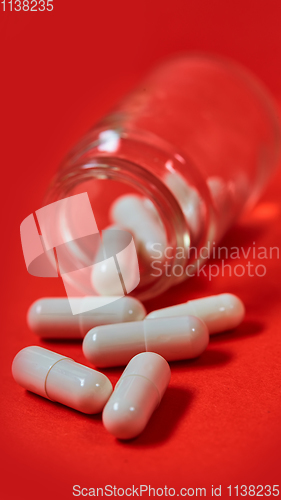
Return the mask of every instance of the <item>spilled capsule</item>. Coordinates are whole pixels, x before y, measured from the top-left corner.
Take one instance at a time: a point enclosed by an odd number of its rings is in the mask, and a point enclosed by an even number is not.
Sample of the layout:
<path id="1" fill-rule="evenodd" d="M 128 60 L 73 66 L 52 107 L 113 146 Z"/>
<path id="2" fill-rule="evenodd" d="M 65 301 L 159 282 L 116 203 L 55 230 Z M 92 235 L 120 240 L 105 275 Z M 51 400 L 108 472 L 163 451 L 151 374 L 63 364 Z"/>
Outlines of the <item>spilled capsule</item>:
<path id="1" fill-rule="evenodd" d="M 101 412 L 112 391 L 112 385 L 108 378 L 103 374 L 78 363 L 69 358 L 38 346 L 31 346 L 23 349 L 15 356 L 12 366 L 12 371 L 13 377 L 18 384 L 26 389 L 50 400 L 54 402 L 58 402 L 84 413 L 92 414 Z"/>
<path id="2" fill-rule="evenodd" d="M 130 439 L 135 437 L 143 431 L 155 409 L 157 408 L 162 398 L 169 383 L 171 375 L 170 368 L 166 360 L 157 354 L 152 352 L 145 352 L 133 357 L 125 369 L 103 411 L 102 417 L 104 426 L 111 434 L 120 439 Z"/>
<path id="3" fill-rule="evenodd" d="M 32 331 L 41 337 L 48 338 L 83 338 L 90 329 L 96 326 L 105 324 L 138 321 L 144 318 L 146 313 L 144 306 L 136 299 L 128 296 L 122 297 L 107 297 L 107 299 L 113 301 L 104 305 L 104 297 L 98 297 L 82 298 L 71 298 L 72 302 L 76 300 L 78 305 L 83 311 L 83 305 L 89 301 L 94 309 L 78 314 L 73 315 L 68 298 L 43 298 L 34 302 L 29 309 L 27 316 L 27 322 Z"/>
<path id="4" fill-rule="evenodd" d="M 141 352 L 146 351 L 157 353 L 169 361 L 194 358 L 200 355 L 206 348 L 208 344 L 209 338 L 208 330 L 205 324 L 198 318 L 191 316 L 181 316 L 176 318 L 165 318 L 147 319 L 130 323 L 110 325 L 106 325 L 94 328 L 88 332 L 84 339 L 82 348 L 85 356 L 90 362 L 99 367 L 107 367 L 125 365 L 132 357 Z"/>
<path id="5" fill-rule="evenodd" d="M 245 313 L 245 308 L 243 302 L 236 296 L 232 294 L 226 293 L 188 301 L 185 303 L 153 311 L 146 316 L 146 319 L 153 319 L 167 317 L 176 317 L 184 315 L 192 315 L 201 319 L 206 324 L 210 334 L 213 334 L 228 330 L 235 328 L 243 321 Z"/>

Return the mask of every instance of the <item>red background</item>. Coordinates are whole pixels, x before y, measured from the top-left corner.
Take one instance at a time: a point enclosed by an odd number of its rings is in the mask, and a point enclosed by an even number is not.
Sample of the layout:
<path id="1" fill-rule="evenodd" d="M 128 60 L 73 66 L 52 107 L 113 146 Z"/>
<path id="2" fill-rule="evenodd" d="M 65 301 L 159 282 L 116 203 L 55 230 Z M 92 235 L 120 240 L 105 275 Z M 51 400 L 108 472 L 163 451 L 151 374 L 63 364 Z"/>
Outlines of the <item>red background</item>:
<path id="1" fill-rule="evenodd" d="M 170 2 L 147 0 L 97 2 L 93 0 L 54 0 L 54 12 L 2 12 L 0 3 L 1 77 L 1 219 L 3 255 L 1 259 L 1 391 L 2 477 L 0 489 L 2 499 L 71 499 L 73 485 L 100 487 L 108 484 L 122 486 L 149 484 L 155 487 L 206 487 L 210 498 L 211 485 L 223 485 L 223 498 L 227 497 L 226 485 L 279 484 L 281 477 L 281 451 L 280 357 L 281 353 L 280 288 L 281 269 L 279 260 L 252 261 L 253 265 L 266 264 L 267 272 L 264 278 L 217 278 L 209 282 L 207 278 L 195 278 L 146 304 L 148 310 L 200 296 L 228 291 L 237 294 L 246 302 L 247 314 L 245 322 L 235 331 L 213 338 L 207 351 L 196 361 L 173 363 L 172 380 L 161 405 L 140 438 L 126 443 L 117 441 L 104 430 L 100 416 L 89 417 L 26 392 L 12 381 L 10 368 L 13 357 L 22 347 L 37 343 L 85 363 L 79 342 L 38 342 L 26 325 L 26 310 L 40 296 L 65 295 L 61 280 L 35 278 L 27 274 L 20 245 L 19 226 L 25 217 L 42 206 L 44 192 L 59 162 L 72 144 L 162 57 L 183 50 L 207 50 L 233 57 L 253 70 L 267 85 L 278 99 L 281 95 L 281 34 L 280 23 L 281 7 L 279 1 L 174 0 Z M 231 246 L 280 246 L 281 170 L 265 191 L 260 207 L 231 230 L 223 243 Z M 113 384 L 118 379 L 121 369 L 106 371 Z"/>

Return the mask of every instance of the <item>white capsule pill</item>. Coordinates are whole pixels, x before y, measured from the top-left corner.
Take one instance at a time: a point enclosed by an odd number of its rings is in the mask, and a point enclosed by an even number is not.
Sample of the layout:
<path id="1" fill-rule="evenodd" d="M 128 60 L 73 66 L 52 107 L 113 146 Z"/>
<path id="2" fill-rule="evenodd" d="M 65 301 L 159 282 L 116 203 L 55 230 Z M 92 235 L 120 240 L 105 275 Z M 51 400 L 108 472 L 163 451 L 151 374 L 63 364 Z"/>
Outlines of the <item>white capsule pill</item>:
<path id="1" fill-rule="evenodd" d="M 146 316 L 146 319 L 153 319 L 163 317 L 172 317 L 186 315 L 192 315 L 198 317 L 206 323 L 210 334 L 218 333 L 223 331 L 232 329 L 238 326 L 243 321 L 245 313 L 245 308 L 243 303 L 236 295 L 226 293 L 224 294 L 216 295 L 194 300 L 191 300 L 186 303 L 157 310 L 152 312 Z"/>
<path id="2" fill-rule="evenodd" d="M 118 382 L 115 389 L 105 407 L 103 413 L 103 422 L 106 429 L 117 438 L 122 439 L 130 439 L 135 437 L 143 431 L 149 420 L 152 414 L 159 404 L 169 383 L 171 374 L 169 365 L 165 359 L 157 354 L 149 352 L 139 354 L 130 361 Z"/>
<path id="3" fill-rule="evenodd" d="M 153 258 L 155 252 L 154 245 L 157 244 L 157 252 L 161 252 L 163 256 L 167 244 L 165 232 L 157 212 L 152 203 L 148 203 L 148 200 L 135 195 L 125 195 L 116 199 L 111 208 L 111 216 L 113 221 L 117 224 L 131 231 L 136 242 L 136 245 L 143 257 L 148 260 Z"/>
<path id="4" fill-rule="evenodd" d="M 108 378 L 103 374 L 73 361 L 73 360 L 49 350 L 36 346 L 31 346 L 21 350 L 14 358 L 12 366 L 12 373 L 14 378 L 17 383 L 26 389 L 55 402 L 58 402 L 84 413 L 92 414 L 101 412 L 112 391 L 112 385 Z"/>
<path id="5" fill-rule="evenodd" d="M 101 367 L 106 367 L 124 365 L 136 354 L 145 351 L 155 352 L 162 356 L 169 361 L 193 358 L 198 356 L 206 349 L 209 339 L 209 334 L 205 323 L 198 318 L 191 316 L 182 316 L 175 318 L 165 318 L 149 319 L 136 322 L 112 325 L 107 325 L 94 328 L 88 332 L 83 341 L 83 351 L 86 358 L 96 366 Z"/>
<path id="6" fill-rule="evenodd" d="M 200 231 L 203 206 L 202 200 L 198 192 L 195 188 L 188 185 L 182 176 L 173 172 L 173 174 L 169 173 L 165 175 L 165 182 L 178 201 L 181 206 L 183 212 L 187 221 L 189 228 L 192 234 L 193 238 L 197 239 L 200 235 Z"/>
<path id="7" fill-rule="evenodd" d="M 228 192 L 227 185 L 221 177 L 214 176 L 207 178 L 206 183 L 209 188 L 210 192 L 214 205 L 218 211 L 220 211 L 222 215 L 229 210 L 230 211 L 229 207 L 230 201 L 230 193 Z"/>
<path id="8" fill-rule="evenodd" d="M 98 295 L 105 296 L 111 296 L 123 294 L 123 289 L 120 278 L 119 272 L 113 259 L 107 259 L 104 254 L 103 244 L 101 243 L 100 247 L 97 252 L 95 265 L 93 267 L 91 274 L 91 282 L 93 289 Z M 105 231 L 114 230 L 114 231 L 122 229 L 118 226 L 114 225 L 110 225 L 105 228 Z"/>
<path id="9" fill-rule="evenodd" d="M 101 245 L 97 253 L 95 266 L 94 264 L 91 275 L 91 282 L 94 290 L 101 296 L 107 296 L 124 295 L 124 290 L 128 293 L 135 289 L 139 282 L 139 269 L 137 255 L 137 249 L 134 241 L 133 243 L 128 245 L 113 258 L 106 258 L 104 251 L 103 245 Z M 118 233 L 123 234 L 124 228 L 114 225 L 112 225 L 105 228 L 102 232 L 107 234 L 107 247 L 114 248 L 114 238 L 118 240 Z M 111 238 L 112 244 L 109 243 Z M 118 261 L 118 266 L 115 265 Z"/>
<path id="10" fill-rule="evenodd" d="M 69 302 L 67 298 L 42 298 L 33 303 L 28 312 L 27 319 L 29 327 L 37 334 L 42 337 L 49 338 L 83 338 L 89 330 L 95 326 L 113 323 L 118 323 L 130 321 L 138 321 L 144 318 L 146 313 L 144 306 L 137 299 L 127 296 L 125 297 L 114 297 L 110 298 L 96 297 L 71 299 L 81 305 L 81 311 L 86 301 L 91 303 L 94 309 L 78 314 L 73 315 Z M 104 305 L 105 300 L 112 300 L 113 301 Z"/>
<path id="11" fill-rule="evenodd" d="M 122 275 L 116 267 L 115 261 L 112 259 L 106 259 L 102 261 L 97 263 L 96 263 L 94 267 L 91 275 L 91 279 L 92 285 L 95 291 L 101 296 L 117 296 L 123 295 L 124 291 L 121 279 L 122 279 Z"/>

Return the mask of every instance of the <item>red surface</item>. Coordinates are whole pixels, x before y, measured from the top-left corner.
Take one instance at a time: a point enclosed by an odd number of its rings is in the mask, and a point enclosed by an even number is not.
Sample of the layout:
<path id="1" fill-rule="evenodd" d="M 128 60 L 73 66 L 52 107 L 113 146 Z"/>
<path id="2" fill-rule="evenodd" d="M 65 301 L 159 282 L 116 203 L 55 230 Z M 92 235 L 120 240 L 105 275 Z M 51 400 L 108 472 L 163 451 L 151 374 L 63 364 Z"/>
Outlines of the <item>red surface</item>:
<path id="1" fill-rule="evenodd" d="M 280 57 L 281 53 L 280 2 L 214 1 L 136 1 L 106 2 L 54 0 L 54 11 L 50 13 L 0 13 L 1 61 L 1 188 L 2 238 L 1 309 L 2 321 L 1 358 L 2 404 L 1 408 L 2 460 L 1 499 L 71 499 L 73 485 L 97 488 L 106 484 L 127 487 L 149 484 L 155 487 L 207 487 L 207 498 L 211 498 L 211 486 L 223 485 L 222 499 L 227 497 L 226 485 L 279 485 L 281 477 L 281 410 L 280 259 L 261 261 L 248 258 L 252 264 L 266 264 L 267 272 L 263 278 L 218 277 L 209 282 L 206 277 L 195 278 L 147 304 L 148 310 L 197 297 L 226 291 L 236 293 L 245 301 L 247 312 L 246 321 L 236 331 L 215 337 L 206 352 L 197 361 L 173 363 L 171 386 L 143 434 L 136 440 L 125 443 L 118 442 L 103 429 L 100 416 L 89 417 L 26 392 L 13 382 L 10 370 L 12 359 L 19 349 L 38 342 L 25 323 L 27 307 L 38 297 L 65 294 L 60 279 L 42 279 L 29 276 L 25 268 L 19 236 L 19 225 L 25 217 L 42 206 L 43 195 L 59 161 L 73 143 L 160 58 L 176 51 L 195 49 L 214 51 L 235 58 L 257 73 L 278 98 L 281 94 Z M 260 208 L 229 233 L 224 243 L 230 246 L 262 246 L 266 248 L 280 246 L 281 169 L 266 191 Z M 43 346 L 73 357 L 77 361 L 85 363 L 79 342 L 38 343 Z M 117 369 L 106 372 L 114 384 L 122 371 Z"/>

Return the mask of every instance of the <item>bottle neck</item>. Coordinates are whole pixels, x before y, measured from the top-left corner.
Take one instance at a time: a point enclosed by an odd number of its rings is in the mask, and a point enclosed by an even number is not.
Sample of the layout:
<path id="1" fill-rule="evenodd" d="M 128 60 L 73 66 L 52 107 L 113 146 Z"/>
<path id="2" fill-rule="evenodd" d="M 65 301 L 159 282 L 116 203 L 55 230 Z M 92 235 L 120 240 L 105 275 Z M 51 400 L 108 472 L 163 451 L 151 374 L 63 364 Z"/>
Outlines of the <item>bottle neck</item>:
<path id="1" fill-rule="evenodd" d="M 72 151 L 56 175 L 47 194 L 46 204 L 83 192 L 87 190 L 100 231 L 110 224 L 110 207 L 117 197 L 127 193 L 133 193 L 151 201 L 158 214 L 159 222 L 166 235 L 166 248 L 160 253 L 156 244 L 149 262 L 143 262 L 139 258 L 141 282 L 132 294 L 143 300 L 156 296 L 187 277 L 186 267 L 197 266 L 196 256 L 200 247 L 205 245 L 209 238 L 211 225 L 210 218 L 211 212 L 209 194 L 204 182 L 194 167 L 169 145 L 165 144 L 157 138 L 138 131 L 121 131 L 116 127 L 109 130 L 95 129 Z M 183 210 L 181 198 L 169 184 L 168 179 L 177 179 L 176 184 L 179 179 L 192 185 L 200 195 L 200 202 L 197 208 L 198 212 L 194 219 L 198 226 L 196 237 Z M 78 248 L 79 257 L 85 265 L 89 265 L 86 253 L 83 257 L 84 248 Z M 92 291 L 83 284 L 79 292 L 90 295 Z"/>

